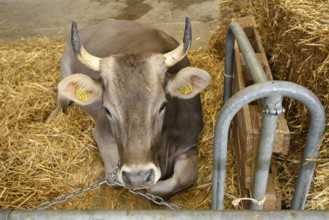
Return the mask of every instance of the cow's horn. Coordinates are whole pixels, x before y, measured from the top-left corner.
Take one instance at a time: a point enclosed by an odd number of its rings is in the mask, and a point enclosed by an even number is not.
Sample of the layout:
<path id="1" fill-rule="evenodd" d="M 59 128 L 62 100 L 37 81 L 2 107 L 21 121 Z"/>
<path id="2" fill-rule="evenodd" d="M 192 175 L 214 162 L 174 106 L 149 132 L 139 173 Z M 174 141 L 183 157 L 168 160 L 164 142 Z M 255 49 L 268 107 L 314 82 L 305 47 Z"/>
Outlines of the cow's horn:
<path id="1" fill-rule="evenodd" d="M 89 68 L 95 71 L 99 71 L 99 67 L 101 58 L 96 57 L 90 54 L 85 50 L 81 44 L 80 39 L 78 33 L 77 27 L 77 23 L 74 21 L 72 22 L 71 35 L 71 42 L 73 50 L 76 56 L 80 62 L 81 62 Z"/>
<path id="2" fill-rule="evenodd" d="M 174 65 L 179 62 L 179 61 L 185 57 L 189 50 L 191 45 L 192 37 L 191 27 L 190 18 L 188 17 L 186 17 L 185 22 L 185 29 L 184 34 L 183 41 L 176 49 L 165 54 L 163 55 L 166 57 L 165 62 L 168 67 L 170 67 Z"/>

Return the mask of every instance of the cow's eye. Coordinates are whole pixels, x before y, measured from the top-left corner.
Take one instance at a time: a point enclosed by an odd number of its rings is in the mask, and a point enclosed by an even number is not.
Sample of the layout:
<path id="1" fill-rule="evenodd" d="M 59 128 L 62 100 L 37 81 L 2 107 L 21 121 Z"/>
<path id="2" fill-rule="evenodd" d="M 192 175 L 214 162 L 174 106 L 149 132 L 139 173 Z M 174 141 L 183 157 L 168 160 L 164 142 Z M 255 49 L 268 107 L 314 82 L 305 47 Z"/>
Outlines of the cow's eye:
<path id="1" fill-rule="evenodd" d="M 112 117 L 112 115 L 108 108 L 104 106 L 105 107 L 103 107 L 106 113 L 109 117 Z"/>
<path id="2" fill-rule="evenodd" d="M 161 105 L 160 110 L 159 108 L 159 113 L 163 112 L 166 108 L 166 106 L 167 102 L 163 102 Z"/>

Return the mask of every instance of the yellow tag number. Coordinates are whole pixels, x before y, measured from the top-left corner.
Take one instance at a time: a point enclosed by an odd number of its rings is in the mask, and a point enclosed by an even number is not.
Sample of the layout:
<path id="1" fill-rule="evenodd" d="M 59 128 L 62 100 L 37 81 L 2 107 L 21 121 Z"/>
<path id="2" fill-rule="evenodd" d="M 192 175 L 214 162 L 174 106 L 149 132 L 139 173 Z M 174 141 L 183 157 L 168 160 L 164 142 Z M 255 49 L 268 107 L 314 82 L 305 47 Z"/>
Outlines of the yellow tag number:
<path id="1" fill-rule="evenodd" d="M 192 92 L 192 85 L 188 82 L 186 83 L 180 88 L 180 92 L 182 95 L 186 95 Z"/>
<path id="2" fill-rule="evenodd" d="M 77 90 L 76 88 L 76 97 L 80 100 L 84 102 L 87 102 L 88 100 L 88 96 L 86 92 L 78 88 Z"/>

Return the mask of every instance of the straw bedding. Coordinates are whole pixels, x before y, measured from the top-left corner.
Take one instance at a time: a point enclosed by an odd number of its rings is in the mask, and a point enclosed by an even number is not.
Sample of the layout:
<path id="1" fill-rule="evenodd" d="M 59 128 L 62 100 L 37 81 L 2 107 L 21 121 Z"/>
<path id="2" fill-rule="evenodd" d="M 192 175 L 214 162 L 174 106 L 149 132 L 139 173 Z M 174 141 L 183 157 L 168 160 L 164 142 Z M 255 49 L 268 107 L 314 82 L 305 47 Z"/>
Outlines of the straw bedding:
<path id="1" fill-rule="evenodd" d="M 60 39 L 38 38 L 37 39 L 19 40 L 5 43 L 0 45 L 0 98 L 0 115 L 0 208 L 6 208 L 25 209 L 32 208 L 41 203 L 53 199 L 62 194 L 67 194 L 80 187 L 87 187 L 90 183 L 103 179 L 103 166 L 94 140 L 91 133 L 95 123 L 76 105 L 69 106 L 67 110 L 55 120 L 49 123 L 44 122 L 55 107 L 56 99 L 56 86 L 60 78 L 59 67 L 59 62 L 63 49 L 64 40 Z M 200 139 L 199 164 L 199 178 L 196 184 L 190 189 L 175 196 L 171 201 L 189 209 L 209 209 L 210 203 L 213 131 L 215 122 L 220 106 L 221 101 L 223 68 L 222 58 L 211 50 L 198 50 L 191 52 L 189 56 L 193 65 L 206 70 L 212 75 L 213 83 L 202 95 L 205 125 Z M 146 200 L 134 195 L 123 189 L 114 189 L 104 186 L 97 190 L 85 193 L 82 197 L 69 199 L 66 203 L 53 206 L 52 209 L 157 209 L 162 207 L 155 206 Z M 233 178 L 234 173 L 229 173 L 228 189 L 234 187 Z"/>

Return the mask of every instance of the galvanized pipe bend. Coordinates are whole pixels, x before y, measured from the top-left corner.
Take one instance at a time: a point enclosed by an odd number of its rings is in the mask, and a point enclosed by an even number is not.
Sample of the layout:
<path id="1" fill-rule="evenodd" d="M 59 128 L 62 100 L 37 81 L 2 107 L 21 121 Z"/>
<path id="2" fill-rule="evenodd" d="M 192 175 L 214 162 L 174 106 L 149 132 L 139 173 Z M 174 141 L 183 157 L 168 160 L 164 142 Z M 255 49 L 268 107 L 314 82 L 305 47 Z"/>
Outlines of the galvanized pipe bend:
<path id="1" fill-rule="evenodd" d="M 224 191 L 226 171 L 226 163 L 228 136 L 229 127 L 233 118 L 240 109 L 245 105 L 253 101 L 276 94 L 285 97 L 290 97 L 304 104 L 309 111 L 311 119 L 304 152 L 293 200 L 292 209 L 303 209 L 306 201 L 306 198 L 314 171 L 316 162 L 314 160 L 310 161 L 306 161 L 309 157 L 315 159 L 318 157 L 319 145 L 325 130 L 325 113 L 322 105 L 318 98 L 309 90 L 295 83 L 283 81 L 269 81 L 265 82 L 259 83 L 250 86 L 238 92 L 228 100 L 222 108 L 216 124 L 214 139 L 214 161 L 212 183 L 213 183 L 212 196 L 212 209 L 217 210 L 224 210 Z"/>

